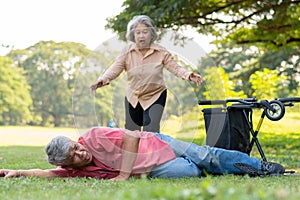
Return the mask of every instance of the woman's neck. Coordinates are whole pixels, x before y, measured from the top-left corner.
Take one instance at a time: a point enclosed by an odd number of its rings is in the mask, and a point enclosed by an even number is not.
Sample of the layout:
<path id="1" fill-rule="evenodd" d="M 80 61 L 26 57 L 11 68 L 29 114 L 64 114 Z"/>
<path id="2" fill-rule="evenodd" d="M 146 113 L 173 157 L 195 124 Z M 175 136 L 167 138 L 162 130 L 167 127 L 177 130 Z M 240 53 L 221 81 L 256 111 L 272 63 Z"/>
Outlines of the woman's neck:
<path id="1" fill-rule="evenodd" d="M 150 48 L 149 47 L 147 48 L 140 48 L 139 51 L 143 54 L 141 55 L 145 55 L 147 53 Z"/>

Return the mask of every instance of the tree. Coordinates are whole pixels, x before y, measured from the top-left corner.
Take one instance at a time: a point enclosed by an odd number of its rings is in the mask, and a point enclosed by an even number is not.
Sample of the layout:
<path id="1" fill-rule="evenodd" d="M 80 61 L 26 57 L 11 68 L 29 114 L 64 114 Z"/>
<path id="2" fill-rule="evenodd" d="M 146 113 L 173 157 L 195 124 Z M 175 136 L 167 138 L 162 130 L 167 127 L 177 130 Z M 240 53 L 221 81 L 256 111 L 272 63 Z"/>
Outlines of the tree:
<path id="1" fill-rule="evenodd" d="M 13 60 L 7 57 L 1 56 L 0 59 L 0 119 L 0 124 L 8 125 L 15 125 L 24 124 L 29 121 L 30 121 L 31 117 L 30 109 L 32 105 L 32 102 L 30 94 L 30 86 L 28 85 L 24 76 L 24 70 L 13 65 Z"/>
<path id="2" fill-rule="evenodd" d="M 300 0 L 264 0 L 260 1 L 254 0 L 211 0 L 207 1 L 193 0 L 155 0 L 151 1 L 145 0 L 125 0 L 123 4 L 124 10 L 116 16 L 108 19 L 107 27 L 120 34 L 124 34 L 128 21 L 134 16 L 140 14 L 145 14 L 151 17 L 159 28 L 169 28 L 175 30 L 179 30 L 185 27 L 194 27 L 199 33 L 206 34 L 211 34 L 222 38 L 226 37 L 230 40 L 240 44 L 245 44 L 262 43 L 265 45 L 275 46 L 296 45 L 300 43 L 300 25 L 299 21 L 300 5 Z"/>
<path id="3" fill-rule="evenodd" d="M 26 78 L 31 87 L 31 94 L 33 102 L 33 113 L 34 117 L 33 122 L 34 124 L 47 125 L 51 123 L 55 126 L 59 126 L 63 123 L 68 123 L 72 118 L 72 94 L 74 87 L 75 76 L 79 66 L 90 52 L 84 45 L 71 42 L 56 43 L 52 41 L 42 41 L 24 50 L 18 50 L 10 52 L 9 56 L 15 59 L 18 65 L 26 71 Z"/>
<path id="4" fill-rule="evenodd" d="M 209 56 L 202 59 L 199 65 L 199 69 L 204 69 L 208 68 L 212 66 L 222 66 L 229 75 L 230 79 L 236 82 L 243 83 L 238 85 L 248 96 L 252 96 L 253 91 L 249 82 L 249 79 L 252 74 L 258 71 L 262 71 L 266 68 L 270 70 L 277 70 L 277 74 L 280 75 L 286 76 L 287 80 L 287 89 L 291 92 L 297 89 L 299 84 L 300 68 L 300 58 L 297 52 L 300 50 L 295 47 L 285 48 L 280 48 L 276 50 L 268 49 L 258 46 L 240 45 L 239 48 L 235 48 L 229 44 L 223 44 L 222 47 L 210 52 Z"/>

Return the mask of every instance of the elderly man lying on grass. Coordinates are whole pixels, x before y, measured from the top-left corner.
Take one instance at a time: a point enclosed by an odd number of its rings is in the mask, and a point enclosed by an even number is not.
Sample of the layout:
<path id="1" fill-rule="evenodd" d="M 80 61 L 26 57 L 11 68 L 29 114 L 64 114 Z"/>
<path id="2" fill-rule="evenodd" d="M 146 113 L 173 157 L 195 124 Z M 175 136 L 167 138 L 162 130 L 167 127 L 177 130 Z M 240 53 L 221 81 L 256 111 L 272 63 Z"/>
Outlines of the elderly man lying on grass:
<path id="1" fill-rule="evenodd" d="M 63 136 L 58 136 L 52 139 L 45 149 L 47 154 L 49 163 L 58 167 L 56 169 L 40 170 L 41 169 L 21 170 L 8 170 L 4 169 L 0 170 L 0 177 L 6 178 L 24 176 L 51 177 L 87 177 L 109 179 L 112 181 L 121 181 L 126 180 L 131 177 L 138 177 L 145 175 L 151 178 L 169 178 L 192 177 L 200 176 L 206 173 L 217 174 L 235 174 L 264 175 L 283 174 L 285 170 L 280 164 L 261 161 L 255 158 L 251 158 L 246 154 L 238 151 L 228 150 L 206 146 L 199 146 L 195 144 L 182 141 L 173 138 L 169 136 L 158 133 L 132 131 L 116 128 L 96 127 L 91 129 L 80 137 L 77 142 Z"/>

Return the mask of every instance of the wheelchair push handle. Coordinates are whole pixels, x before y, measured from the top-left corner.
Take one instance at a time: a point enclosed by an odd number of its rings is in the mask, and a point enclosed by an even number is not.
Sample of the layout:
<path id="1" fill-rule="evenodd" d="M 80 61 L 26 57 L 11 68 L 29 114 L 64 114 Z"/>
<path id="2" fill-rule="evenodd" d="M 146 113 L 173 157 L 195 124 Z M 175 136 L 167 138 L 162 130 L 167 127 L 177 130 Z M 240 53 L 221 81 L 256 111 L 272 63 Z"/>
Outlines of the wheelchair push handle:
<path id="1" fill-rule="evenodd" d="M 225 105 L 226 104 L 226 100 L 199 100 L 198 103 L 200 105 L 217 105 L 221 104 Z"/>
<path id="2" fill-rule="evenodd" d="M 281 98 L 275 99 L 282 102 L 283 103 L 296 103 L 300 102 L 300 98 L 298 97 L 290 97 L 286 98 Z"/>

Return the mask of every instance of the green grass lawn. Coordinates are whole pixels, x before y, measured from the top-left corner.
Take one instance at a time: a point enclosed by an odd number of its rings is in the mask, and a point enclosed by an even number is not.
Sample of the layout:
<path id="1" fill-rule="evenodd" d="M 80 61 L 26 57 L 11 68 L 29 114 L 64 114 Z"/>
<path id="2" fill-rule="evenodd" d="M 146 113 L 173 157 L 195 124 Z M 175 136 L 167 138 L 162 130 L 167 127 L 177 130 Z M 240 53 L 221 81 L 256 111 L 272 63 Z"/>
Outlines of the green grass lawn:
<path id="1" fill-rule="evenodd" d="M 32 200 L 37 199 L 83 199 L 128 200 L 142 199 L 144 200 L 153 199 L 161 200 L 168 199 L 172 200 L 215 199 L 225 200 L 256 199 L 265 199 L 296 200 L 300 199 L 300 176 L 278 176 L 259 178 L 251 178 L 247 176 L 243 176 L 226 175 L 224 176 L 214 176 L 178 179 L 134 179 L 124 182 L 108 182 L 103 180 L 78 178 L 72 178 L 62 179 L 24 178 L 6 179 L 0 178 L 0 200 L 23 199 L 28 199 Z M 283 119 L 277 122 L 273 122 L 266 119 L 259 134 L 259 139 L 268 160 L 281 163 L 288 169 L 294 170 L 300 174 L 300 118 L 300 114 L 291 113 L 286 115 Z M 0 146 L 0 168 L 22 169 L 39 168 L 45 169 L 53 167 L 46 162 L 46 158 L 44 152 L 44 147 L 40 146 L 11 146 Z M 193 138 L 194 142 L 202 144 L 205 138 L 205 134 L 200 134 L 197 138 Z M 257 150 L 255 146 L 250 156 L 260 158 Z"/>

